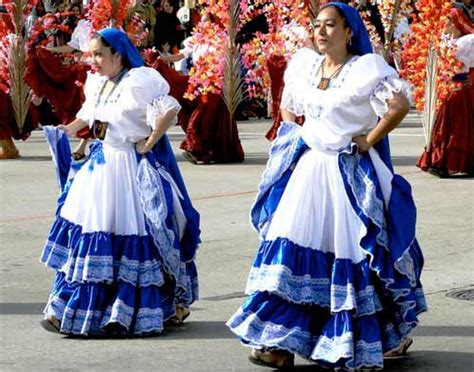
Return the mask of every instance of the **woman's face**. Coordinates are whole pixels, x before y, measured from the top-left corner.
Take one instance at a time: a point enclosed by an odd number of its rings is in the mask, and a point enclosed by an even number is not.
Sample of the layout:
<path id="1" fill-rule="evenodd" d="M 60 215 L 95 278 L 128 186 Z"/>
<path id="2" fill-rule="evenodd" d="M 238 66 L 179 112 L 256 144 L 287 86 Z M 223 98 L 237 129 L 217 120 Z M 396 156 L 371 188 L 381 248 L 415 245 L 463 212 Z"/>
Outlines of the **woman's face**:
<path id="1" fill-rule="evenodd" d="M 112 54 L 111 48 L 104 45 L 100 40 L 101 39 L 93 38 L 89 44 L 92 61 L 92 66 L 97 72 L 99 74 L 103 76 L 114 77 L 120 72 L 122 68 L 121 63 L 121 59 L 118 53 Z"/>
<path id="2" fill-rule="evenodd" d="M 78 18 L 81 16 L 81 10 L 79 6 L 73 6 L 70 10 L 74 15 L 77 19 Z"/>
<path id="3" fill-rule="evenodd" d="M 164 1 L 162 4 L 162 9 L 166 12 L 171 14 L 173 11 L 173 6 L 171 6 L 171 5 L 168 1 Z"/>
<path id="4" fill-rule="evenodd" d="M 346 52 L 347 54 L 347 47 L 350 37 L 352 34 L 350 28 L 344 26 L 344 20 L 337 11 L 334 6 L 330 6 L 323 9 L 318 15 L 314 24 L 314 38 L 318 48 L 321 53 L 326 54 Z"/>

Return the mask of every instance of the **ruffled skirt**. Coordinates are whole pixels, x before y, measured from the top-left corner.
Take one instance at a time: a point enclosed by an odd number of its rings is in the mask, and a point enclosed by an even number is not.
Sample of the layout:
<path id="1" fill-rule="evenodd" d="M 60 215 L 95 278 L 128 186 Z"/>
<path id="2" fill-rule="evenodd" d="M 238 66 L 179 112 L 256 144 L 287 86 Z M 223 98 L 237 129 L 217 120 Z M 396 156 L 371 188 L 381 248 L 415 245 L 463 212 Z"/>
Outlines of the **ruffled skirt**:
<path id="1" fill-rule="evenodd" d="M 293 171 L 253 263 L 246 288 L 247 300 L 228 322 L 228 326 L 239 336 L 244 344 L 256 348 L 270 347 L 286 350 L 333 368 L 383 367 L 383 353 L 398 347 L 401 341 L 418 323 L 417 314 L 427 309 L 420 281 L 397 272 L 389 250 L 378 245 L 369 249 L 360 242 L 372 235 L 354 208 L 346 192 L 347 182 L 338 167 L 338 154 L 311 150 L 303 154 Z M 383 215 L 383 197 L 380 191 L 362 187 L 357 194 L 359 201 Z M 406 262 L 410 262 L 415 270 L 420 270 L 424 260 L 416 240 L 406 250 Z M 385 244 L 379 233 L 380 243 Z"/>
<path id="2" fill-rule="evenodd" d="M 152 235 L 143 210 L 136 184 L 137 160 L 134 149 L 117 150 L 105 145 L 99 145 L 93 150 L 90 158 L 67 185 L 59 200 L 58 214 L 50 232 L 42 254 L 41 261 L 57 272 L 44 314 L 61 320 L 61 332 L 68 334 L 89 335 L 118 334 L 139 335 L 163 331 L 164 322 L 175 314 L 177 305 L 189 306 L 197 297 L 198 284 L 195 262 L 180 260 L 179 237 L 170 242 L 162 239 L 158 242 Z M 173 209 L 173 201 L 167 199 L 168 208 Z M 175 274 L 176 266 L 180 272 L 178 279 Z"/>

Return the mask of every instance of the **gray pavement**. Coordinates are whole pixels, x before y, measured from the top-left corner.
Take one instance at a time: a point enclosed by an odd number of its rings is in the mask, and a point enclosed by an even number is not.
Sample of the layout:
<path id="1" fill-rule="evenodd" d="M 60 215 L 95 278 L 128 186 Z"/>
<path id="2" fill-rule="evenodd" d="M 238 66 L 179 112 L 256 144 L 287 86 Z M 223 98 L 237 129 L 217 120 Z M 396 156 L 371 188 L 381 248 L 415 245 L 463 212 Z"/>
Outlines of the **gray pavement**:
<path id="1" fill-rule="evenodd" d="M 51 158 L 41 131 L 36 131 L 26 143 L 17 143 L 23 157 L 18 160 L 0 162 L 1 234 L 0 289 L 0 371 L 7 371 L 239 371 L 265 371 L 247 361 L 248 352 L 226 328 L 224 323 L 242 302 L 245 282 L 258 242 L 258 237 L 249 225 L 248 215 L 266 159 L 269 145 L 263 135 L 269 126 L 269 121 L 239 122 L 239 128 L 246 155 L 245 164 L 196 166 L 185 161 L 177 148 L 183 136 L 179 128 L 173 128 L 169 134 L 190 193 L 202 219 L 202 241 L 197 260 L 200 279 L 201 300 L 193 305 L 191 316 L 183 327 L 168 330 L 162 336 L 142 339 L 100 340 L 72 339 L 45 332 L 40 326 L 41 312 L 52 284 L 53 273 L 38 262 L 44 241 L 53 218 L 58 190 Z M 418 170 L 415 164 L 423 146 L 423 138 L 417 115 L 412 114 L 391 136 L 392 153 L 396 171 L 408 179 L 412 186 L 418 209 L 418 237 L 425 254 L 425 270 L 422 277 L 430 311 L 421 316 L 421 324 L 414 334 L 415 341 L 407 358 L 385 363 L 387 371 L 474 371 L 474 303 L 445 296 L 448 290 L 473 286 L 474 210 L 474 184 L 472 178 L 439 179 Z M 297 370 L 318 370 L 307 361 L 297 358 Z"/>

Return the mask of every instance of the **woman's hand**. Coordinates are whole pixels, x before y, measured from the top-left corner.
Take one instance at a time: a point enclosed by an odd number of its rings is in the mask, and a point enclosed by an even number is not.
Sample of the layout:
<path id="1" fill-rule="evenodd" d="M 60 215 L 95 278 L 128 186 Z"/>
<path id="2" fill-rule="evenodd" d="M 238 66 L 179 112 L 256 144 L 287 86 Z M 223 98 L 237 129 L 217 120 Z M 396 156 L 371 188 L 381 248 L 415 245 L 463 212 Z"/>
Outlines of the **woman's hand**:
<path id="1" fill-rule="evenodd" d="M 70 125 L 66 125 L 60 124 L 62 125 L 58 125 L 57 128 L 60 129 L 65 132 L 65 133 L 68 137 L 72 137 L 75 133 L 71 128 L 71 126 Z"/>
<path id="2" fill-rule="evenodd" d="M 138 141 L 136 144 L 136 151 L 140 154 L 145 154 L 151 150 L 147 144 L 147 139 L 145 139 Z"/>
<path id="3" fill-rule="evenodd" d="M 352 138 L 354 139 L 352 139 L 358 146 L 358 152 L 361 153 L 365 153 L 369 151 L 372 146 L 367 140 L 367 136 L 365 135 L 360 135 L 358 136 Z"/>

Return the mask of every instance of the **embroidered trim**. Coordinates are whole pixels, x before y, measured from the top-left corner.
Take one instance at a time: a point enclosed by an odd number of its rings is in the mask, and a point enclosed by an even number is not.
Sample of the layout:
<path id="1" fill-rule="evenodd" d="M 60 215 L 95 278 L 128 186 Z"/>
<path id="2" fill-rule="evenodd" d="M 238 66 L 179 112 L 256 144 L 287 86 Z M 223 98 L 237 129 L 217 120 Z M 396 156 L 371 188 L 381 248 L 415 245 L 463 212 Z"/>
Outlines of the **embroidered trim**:
<path id="1" fill-rule="evenodd" d="M 293 275 L 291 269 L 283 265 L 276 264 L 272 265 L 261 264 L 258 268 L 253 267 L 249 275 L 246 290 L 246 294 L 250 295 L 256 292 L 265 292 L 274 293 L 287 301 L 298 304 L 316 304 L 320 306 L 330 308 L 331 312 L 338 312 L 346 310 L 356 310 L 356 316 L 359 317 L 373 314 L 378 311 L 382 310 L 382 306 L 373 286 L 368 286 L 357 292 L 351 282 L 346 286 L 331 284 L 331 281 L 335 278 L 314 278 L 309 275 L 299 276 Z"/>

